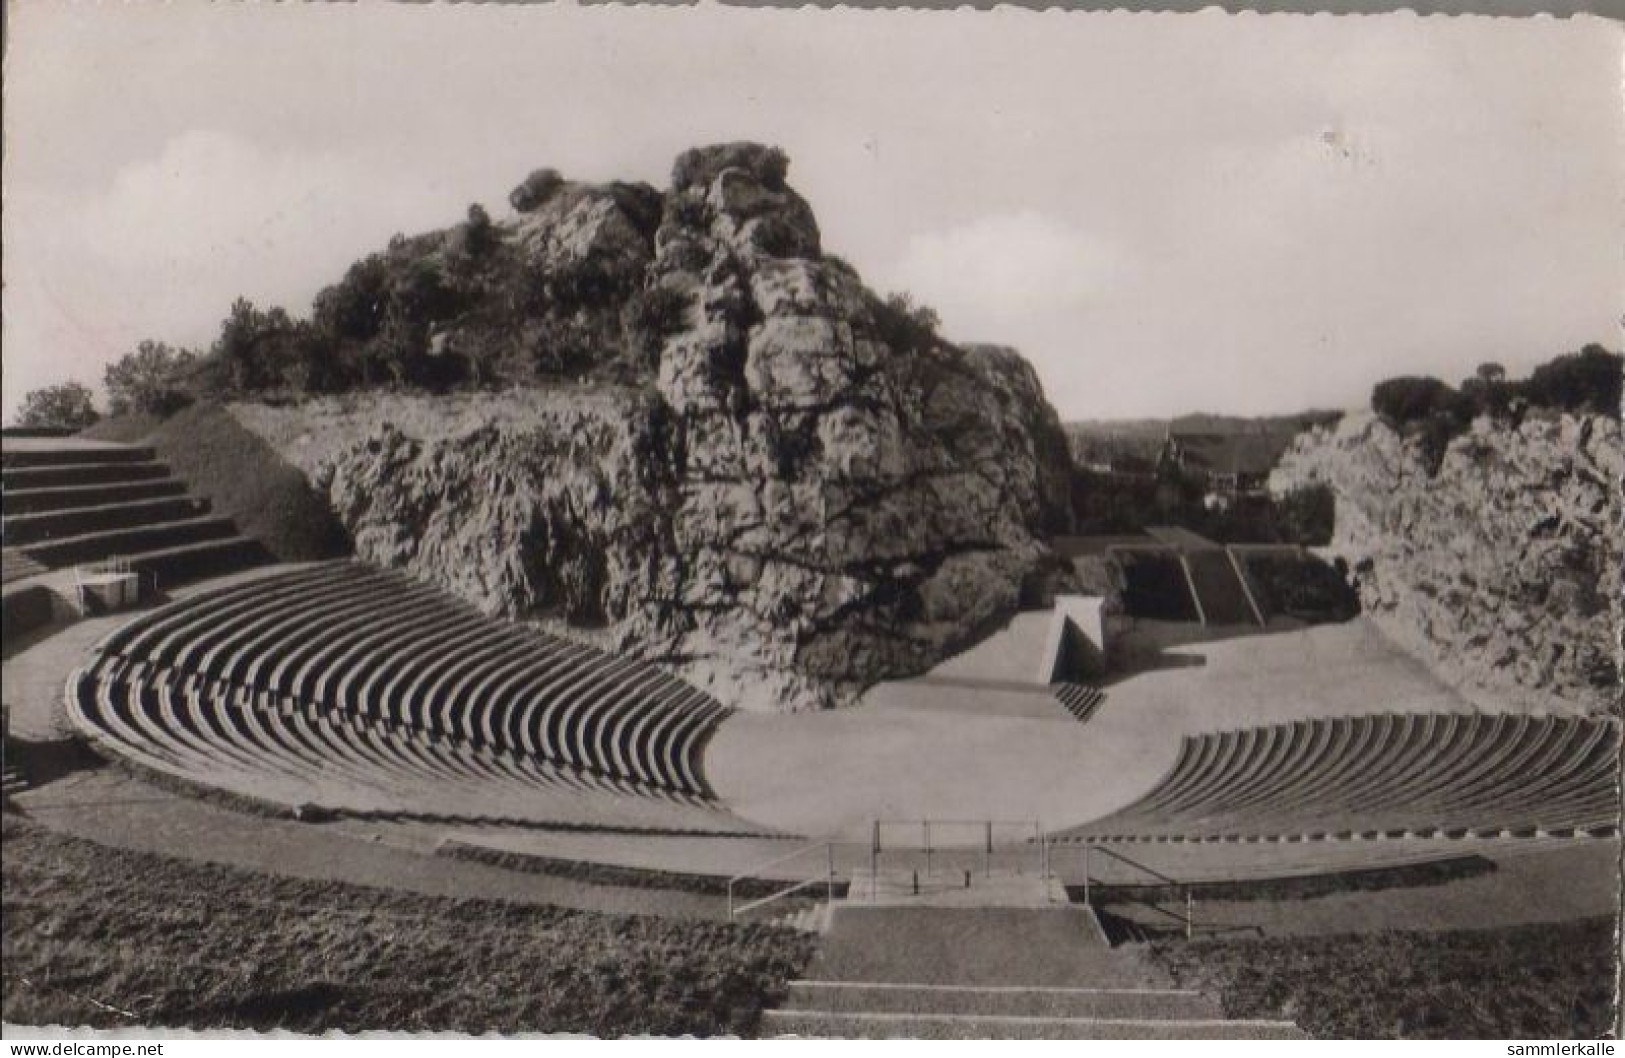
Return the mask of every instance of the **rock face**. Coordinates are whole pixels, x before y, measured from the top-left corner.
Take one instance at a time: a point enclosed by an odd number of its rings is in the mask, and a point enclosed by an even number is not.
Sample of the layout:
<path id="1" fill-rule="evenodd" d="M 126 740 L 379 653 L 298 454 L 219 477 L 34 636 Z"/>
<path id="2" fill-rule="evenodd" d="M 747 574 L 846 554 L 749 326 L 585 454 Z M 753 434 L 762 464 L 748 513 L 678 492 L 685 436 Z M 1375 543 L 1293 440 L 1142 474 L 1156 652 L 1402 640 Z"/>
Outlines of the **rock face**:
<path id="1" fill-rule="evenodd" d="M 812 209 L 785 181 L 789 162 L 774 148 L 734 144 L 688 151 L 678 159 L 654 226 L 645 189 L 583 187 L 541 170 L 514 193 L 523 215 L 500 224 L 541 285 L 586 284 L 605 297 L 626 291 L 622 315 L 637 318 L 650 356 L 648 385 L 577 408 L 553 399 L 526 426 L 506 422 L 452 437 L 420 437 L 401 427 L 383 426 L 326 461 L 318 475 L 363 558 L 441 583 L 492 611 L 518 616 L 544 613 L 606 627 L 620 648 L 667 663 L 729 703 L 766 710 L 835 706 L 872 681 L 920 672 L 1065 574 L 1042 537 L 1069 527 L 1067 441 L 1030 365 L 1008 348 L 952 346 L 916 315 L 874 296 L 849 266 L 823 254 Z"/>
<path id="2" fill-rule="evenodd" d="M 1337 429 L 1302 435 L 1270 481 L 1275 491 L 1323 480 L 1337 493 L 1336 526 L 1331 549 L 1354 570 L 1363 606 L 1388 634 L 1485 707 L 1584 712 L 1619 710 L 1620 524 L 1616 490 L 1625 472 L 1619 421 L 1597 416 L 1529 418 L 1516 428 L 1482 419 L 1451 443 L 1437 475 L 1428 475 L 1420 451 L 1373 415 L 1348 416 Z"/>

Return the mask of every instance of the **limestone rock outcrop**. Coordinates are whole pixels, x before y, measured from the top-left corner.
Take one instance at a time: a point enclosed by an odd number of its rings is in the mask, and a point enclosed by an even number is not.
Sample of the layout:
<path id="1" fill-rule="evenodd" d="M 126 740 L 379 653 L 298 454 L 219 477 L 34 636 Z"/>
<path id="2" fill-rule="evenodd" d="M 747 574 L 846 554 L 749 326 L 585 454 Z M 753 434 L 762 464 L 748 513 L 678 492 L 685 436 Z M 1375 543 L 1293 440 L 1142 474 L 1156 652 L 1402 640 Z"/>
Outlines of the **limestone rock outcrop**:
<path id="1" fill-rule="evenodd" d="M 639 185 L 587 188 L 541 170 L 514 193 L 522 214 L 496 224 L 538 284 L 582 287 L 644 328 L 650 363 L 643 383 L 574 408 L 563 393 L 539 401 L 533 422 L 506 420 L 447 437 L 385 424 L 330 456 L 315 473 L 364 559 L 438 582 L 489 610 L 516 616 L 543 614 L 605 629 L 618 647 L 669 665 L 732 704 L 769 710 L 839 705 L 874 680 L 919 673 L 1067 574 L 1043 538 L 1069 526 L 1067 441 L 1031 367 L 1014 350 L 947 343 L 918 315 L 869 291 L 852 268 L 824 253 L 812 208 L 785 182 L 789 161 L 772 147 L 732 144 L 686 152 L 675 163 L 672 186 L 656 205 Z"/>
<path id="2" fill-rule="evenodd" d="M 1618 711 L 1620 698 L 1619 639 L 1621 571 L 1618 491 L 1625 469 L 1619 421 L 1602 416 L 1532 415 L 1516 427 L 1484 418 L 1450 444 L 1437 474 L 1429 475 L 1421 450 L 1371 414 L 1347 416 L 1337 428 L 1301 435 L 1271 479 L 1274 491 L 1318 481 L 1328 483 L 1336 494 L 1336 527 L 1330 550 L 1350 563 L 1365 610 L 1395 639 L 1468 696 L 1487 707 L 1582 712 Z"/>

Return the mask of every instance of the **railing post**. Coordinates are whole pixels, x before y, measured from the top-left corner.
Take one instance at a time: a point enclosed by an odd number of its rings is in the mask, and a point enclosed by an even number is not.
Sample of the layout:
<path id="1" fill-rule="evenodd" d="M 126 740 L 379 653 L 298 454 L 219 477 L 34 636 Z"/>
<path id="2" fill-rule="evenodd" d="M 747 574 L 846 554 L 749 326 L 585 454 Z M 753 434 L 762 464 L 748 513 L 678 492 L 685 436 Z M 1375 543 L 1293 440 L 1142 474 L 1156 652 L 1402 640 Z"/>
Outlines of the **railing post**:
<path id="1" fill-rule="evenodd" d="M 835 872 L 834 851 L 834 843 L 830 842 L 826 844 L 826 900 L 832 904 L 834 897 Z"/>
<path id="2" fill-rule="evenodd" d="M 1092 908 L 1090 873 L 1091 867 L 1091 846 L 1085 842 L 1083 849 L 1083 871 L 1084 905 Z"/>
<path id="3" fill-rule="evenodd" d="M 991 860 L 993 849 L 993 823 L 989 819 L 986 823 L 984 864 L 984 876 L 990 876 L 991 872 Z"/>
<path id="4" fill-rule="evenodd" d="M 878 819 L 874 825 L 873 839 L 871 846 L 871 903 L 877 902 L 878 892 L 878 856 L 880 840 L 880 830 Z"/>

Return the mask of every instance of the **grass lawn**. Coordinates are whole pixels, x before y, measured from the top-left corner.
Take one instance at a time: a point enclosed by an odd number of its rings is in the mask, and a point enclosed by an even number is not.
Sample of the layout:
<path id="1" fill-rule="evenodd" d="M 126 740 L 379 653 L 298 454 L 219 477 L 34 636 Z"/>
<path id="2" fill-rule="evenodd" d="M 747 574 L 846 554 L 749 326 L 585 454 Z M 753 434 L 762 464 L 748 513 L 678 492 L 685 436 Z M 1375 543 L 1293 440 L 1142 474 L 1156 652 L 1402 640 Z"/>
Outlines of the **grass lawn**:
<path id="1" fill-rule="evenodd" d="M 781 997 L 813 953 L 811 939 L 789 930 L 421 896 L 345 884 L 290 879 L 107 847 L 51 832 L 8 813 L 3 822 L 3 1016 L 8 1023 L 323 1030 L 332 1028 L 671 1035 L 753 1033 L 761 1009 Z"/>
<path id="2" fill-rule="evenodd" d="M 1613 918 L 1595 918 L 1563 923 L 1447 932 L 1397 932 L 1253 940 L 1168 941 L 1151 945 L 1152 956 L 1183 986 L 1221 994 L 1226 1014 L 1232 1017 L 1287 1017 L 1318 1038 L 1597 1038 L 1612 1034 L 1615 1023 L 1613 997 L 1619 958 Z"/>

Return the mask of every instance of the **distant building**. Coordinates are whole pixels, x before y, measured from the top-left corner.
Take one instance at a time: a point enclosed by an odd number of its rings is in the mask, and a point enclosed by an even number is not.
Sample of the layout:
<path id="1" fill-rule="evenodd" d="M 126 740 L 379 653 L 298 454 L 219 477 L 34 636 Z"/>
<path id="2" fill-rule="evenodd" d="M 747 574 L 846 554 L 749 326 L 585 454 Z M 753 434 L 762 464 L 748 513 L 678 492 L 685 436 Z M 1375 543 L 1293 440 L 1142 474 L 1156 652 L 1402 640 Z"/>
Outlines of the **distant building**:
<path id="1" fill-rule="evenodd" d="M 1201 482 L 1210 496 L 1226 499 L 1264 492 L 1271 472 L 1291 442 L 1294 435 L 1283 431 L 1248 430 L 1217 432 L 1186 431 L 1170 427 L 1166 437 L 1162 458 L 1165 465 L 1171 465 L 1187 477 Z"/>

